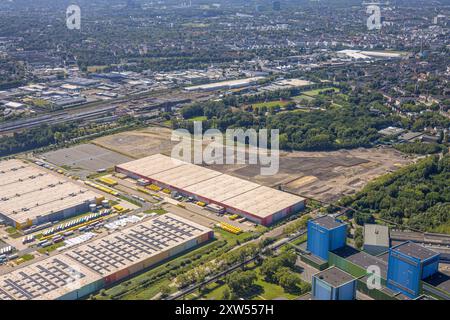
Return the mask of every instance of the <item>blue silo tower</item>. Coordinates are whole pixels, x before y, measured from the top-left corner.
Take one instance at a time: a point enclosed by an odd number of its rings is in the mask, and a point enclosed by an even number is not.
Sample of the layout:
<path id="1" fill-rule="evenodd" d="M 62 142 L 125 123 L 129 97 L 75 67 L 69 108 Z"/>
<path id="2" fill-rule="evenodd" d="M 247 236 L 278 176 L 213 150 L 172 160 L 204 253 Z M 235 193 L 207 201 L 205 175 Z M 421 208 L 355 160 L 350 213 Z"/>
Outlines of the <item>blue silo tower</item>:
<path id="1" fill-rule="evenodd" d="M 347 226 L 346 224 L 330 216 L 324 216 L 308 221 L 308 225 L 307 250 L 314 255 L 319 257 L 328 262 L 328 252 L 342 247 L 346 244 Z"/>
<path id="2" fill-rule="evenodd" d="M 436 273 L 438 269 L 440 254 L 434 251 L 412 242 L 409 241 L 390 248 L 389 253 L 387 280 L 387 287 L 393 290 L 399 291 L 411 298 L 415 298 L 419 296 L 421 291 L 421 280 L 429 277 Z"/>

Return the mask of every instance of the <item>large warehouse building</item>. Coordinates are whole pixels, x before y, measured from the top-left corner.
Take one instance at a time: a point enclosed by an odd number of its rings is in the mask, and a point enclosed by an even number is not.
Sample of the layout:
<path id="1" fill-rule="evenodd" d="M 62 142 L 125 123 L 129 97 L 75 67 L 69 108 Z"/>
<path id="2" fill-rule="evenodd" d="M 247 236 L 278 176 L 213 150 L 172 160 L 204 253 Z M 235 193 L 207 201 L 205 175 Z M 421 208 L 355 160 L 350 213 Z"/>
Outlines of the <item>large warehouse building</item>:
<path id="1" fill-rule="evenodd" d="M 89 204 L 95 203 L 97 199 L 101 197 L 100 195 L 76 184 L 63 177 L 59 177 L 43 169 L 16 159 L 0 162 L 0 218 L 5 222 L 18 228 L 22 228 L 51 221 L 60 220 L 89 210 Z"/>
<path id="2" fill-rule="evenodd" d="M 290 214 L 304 209 L 305 203 L 304 198 L 283 192 L 213 170 L 177 160 L 160 154 L 151 156 L 116 166 L 116 171 L 124 174 L 134 179 L 144 179 L 163 187 L 176 191 L 187 196 L 191 196 L 200 201 L 210 204 L 214 204 L 224 207 L 228 212 L 238 214 L 256 223 L 268 225 Z"/>
<path id="3" fill-rule="evenodd" d="M 72 300 L 82 298 L 116 282 L 207 241 L 213 237 L 212 230 L 169 213 L 164 215 L 142 222 L 75 248 L 66 251 L 0 276 L 0 300 Z"/>

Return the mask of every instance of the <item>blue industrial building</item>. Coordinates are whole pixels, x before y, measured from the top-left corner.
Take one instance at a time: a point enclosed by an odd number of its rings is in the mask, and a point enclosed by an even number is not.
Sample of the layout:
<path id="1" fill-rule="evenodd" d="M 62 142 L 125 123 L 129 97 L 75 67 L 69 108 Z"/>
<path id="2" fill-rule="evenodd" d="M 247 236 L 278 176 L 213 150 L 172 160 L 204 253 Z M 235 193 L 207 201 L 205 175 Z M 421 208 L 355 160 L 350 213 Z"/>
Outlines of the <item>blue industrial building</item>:
<path id="1" fill-rule="evenodd" d="M 313 275 L 312 281 L 312 298 L 315 300 L 354 300 L 356 296 L 356 278 L 336 267 L 332 267 Z"/>
<path id="2" fill-rule="evenodd" d="M 326 261 L 328 261 L 328 255 L 329 251 L 338 249 L 342 247 L 346 244 L 347 226 L 346 224 L 330 216 L 324 216 L 308 221 L 307 230 L 308 228 L 307 247 L 308 251 Z"/>
<path id="3" fill-rule="evenodd" d="M 406 242 L 389 249 L 387 284 L 388 288 L 402 293 L 411 298 L 415 298 L 419 296 L 421 292 L 421 280 L 429 277 L 436 273 L 438 269 L 440 254 L 412 242 Z"/>

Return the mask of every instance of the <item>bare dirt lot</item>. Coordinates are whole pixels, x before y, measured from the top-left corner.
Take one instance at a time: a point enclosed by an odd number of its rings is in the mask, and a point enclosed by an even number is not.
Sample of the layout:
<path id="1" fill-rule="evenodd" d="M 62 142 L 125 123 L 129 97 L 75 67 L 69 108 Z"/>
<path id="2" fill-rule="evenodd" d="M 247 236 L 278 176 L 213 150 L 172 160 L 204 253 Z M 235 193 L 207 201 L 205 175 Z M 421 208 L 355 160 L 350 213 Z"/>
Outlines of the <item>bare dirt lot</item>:
<path id="1" fill-rule="evenodd" d="M 102 137 L 94 140 L 93 143 L 111 150 L 115 150 L 130 157 L 139 158 L 159 153 L 170 154 L 172 147 L 176 142 L 172 143 L 170 140 L 171 134 L 171 130 L 166 128 L 156 127 L 150 127 L 145 129 L 119 133 L 117 134 Z"/>
<path id="2" fill-rule="evenodd" d="M 309 197 L 325 201 L 334 201 L 345 195 L 352 194 L 361 189 L 366 183 L 379 176 L 396 170 L 402 166 L 412 163 L 413 159 L 389 147 L 366 149 L 362 148 L 351 150 L 342 150 L 330 152 L 282 152 L 280 156 L 280 169 L 276 175 L 262 176 L 258 165 L 212 165 L 207 167 L 216 170 L 272 187 L 282 185 L 284 189 Z M 121 133 L 97 139 L 93 142 L 112 150 L 116 150 L 131 157 L 138 158 L 158 153 L 170 154 L 172 146 L 176 143 L 170 141 L 171 129 L 150 127 L 142 130 Z"/>
<path id="3" fill-rule="evenodd" d="M 413 159 L 407 157 L 392 148 L 379 148 L 365 149 L 361 148 L 353 150 L 342 150 L 330 152 L 303 152 L 281 153 L 280 158 L 280 168 L 278 174 L 271 176 L 260 176 L 260 167 L 255 165 L 249 165 L 237 167 L 229 166 L 210 166 L 211 168 L 247 179 L 272 187 L 282 185 L 283 189 L 302 195 L 324 201 L 334 201 L 345 195 L 352 194 L 361 189 L 366 183 L 379 176 L 394 171 L 402 166 L 412 163 Z"/>

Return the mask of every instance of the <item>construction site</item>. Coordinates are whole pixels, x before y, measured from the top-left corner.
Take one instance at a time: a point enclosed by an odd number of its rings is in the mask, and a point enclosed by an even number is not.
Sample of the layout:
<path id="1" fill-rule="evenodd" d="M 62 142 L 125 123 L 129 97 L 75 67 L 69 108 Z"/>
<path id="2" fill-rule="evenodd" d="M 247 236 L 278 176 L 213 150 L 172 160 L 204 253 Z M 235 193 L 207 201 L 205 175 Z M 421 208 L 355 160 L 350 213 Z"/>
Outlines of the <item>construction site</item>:
<path id="1" fill-rule="evenodd" d="M 415 161 L 415 157 L 406 155 L 390 147 L 380 147 L 376 148 L 361 148 L 350 150 L 312 152 L 298 151 L 288 152 L 280 151 L 279 172 L 269 176 L 260 175 L 260 165 L 250 164 L 216 165 L 209 165 L 208 168 L 269 187 L 276 187 L 280 186 L 286 191 L 323 201 L 335 201 L 345 195 L 350 195 L 360 190 L 370 181 L 388 172 L 392 172 Z M 96 145 L 135 159 L 150 156 L 158 153 L 169 155 L 176 142 L 171 142 L 171 130 L 167 128 L 149 127 L 142 130 L 129 131 L 99 138 L 92 142 Z"/>

